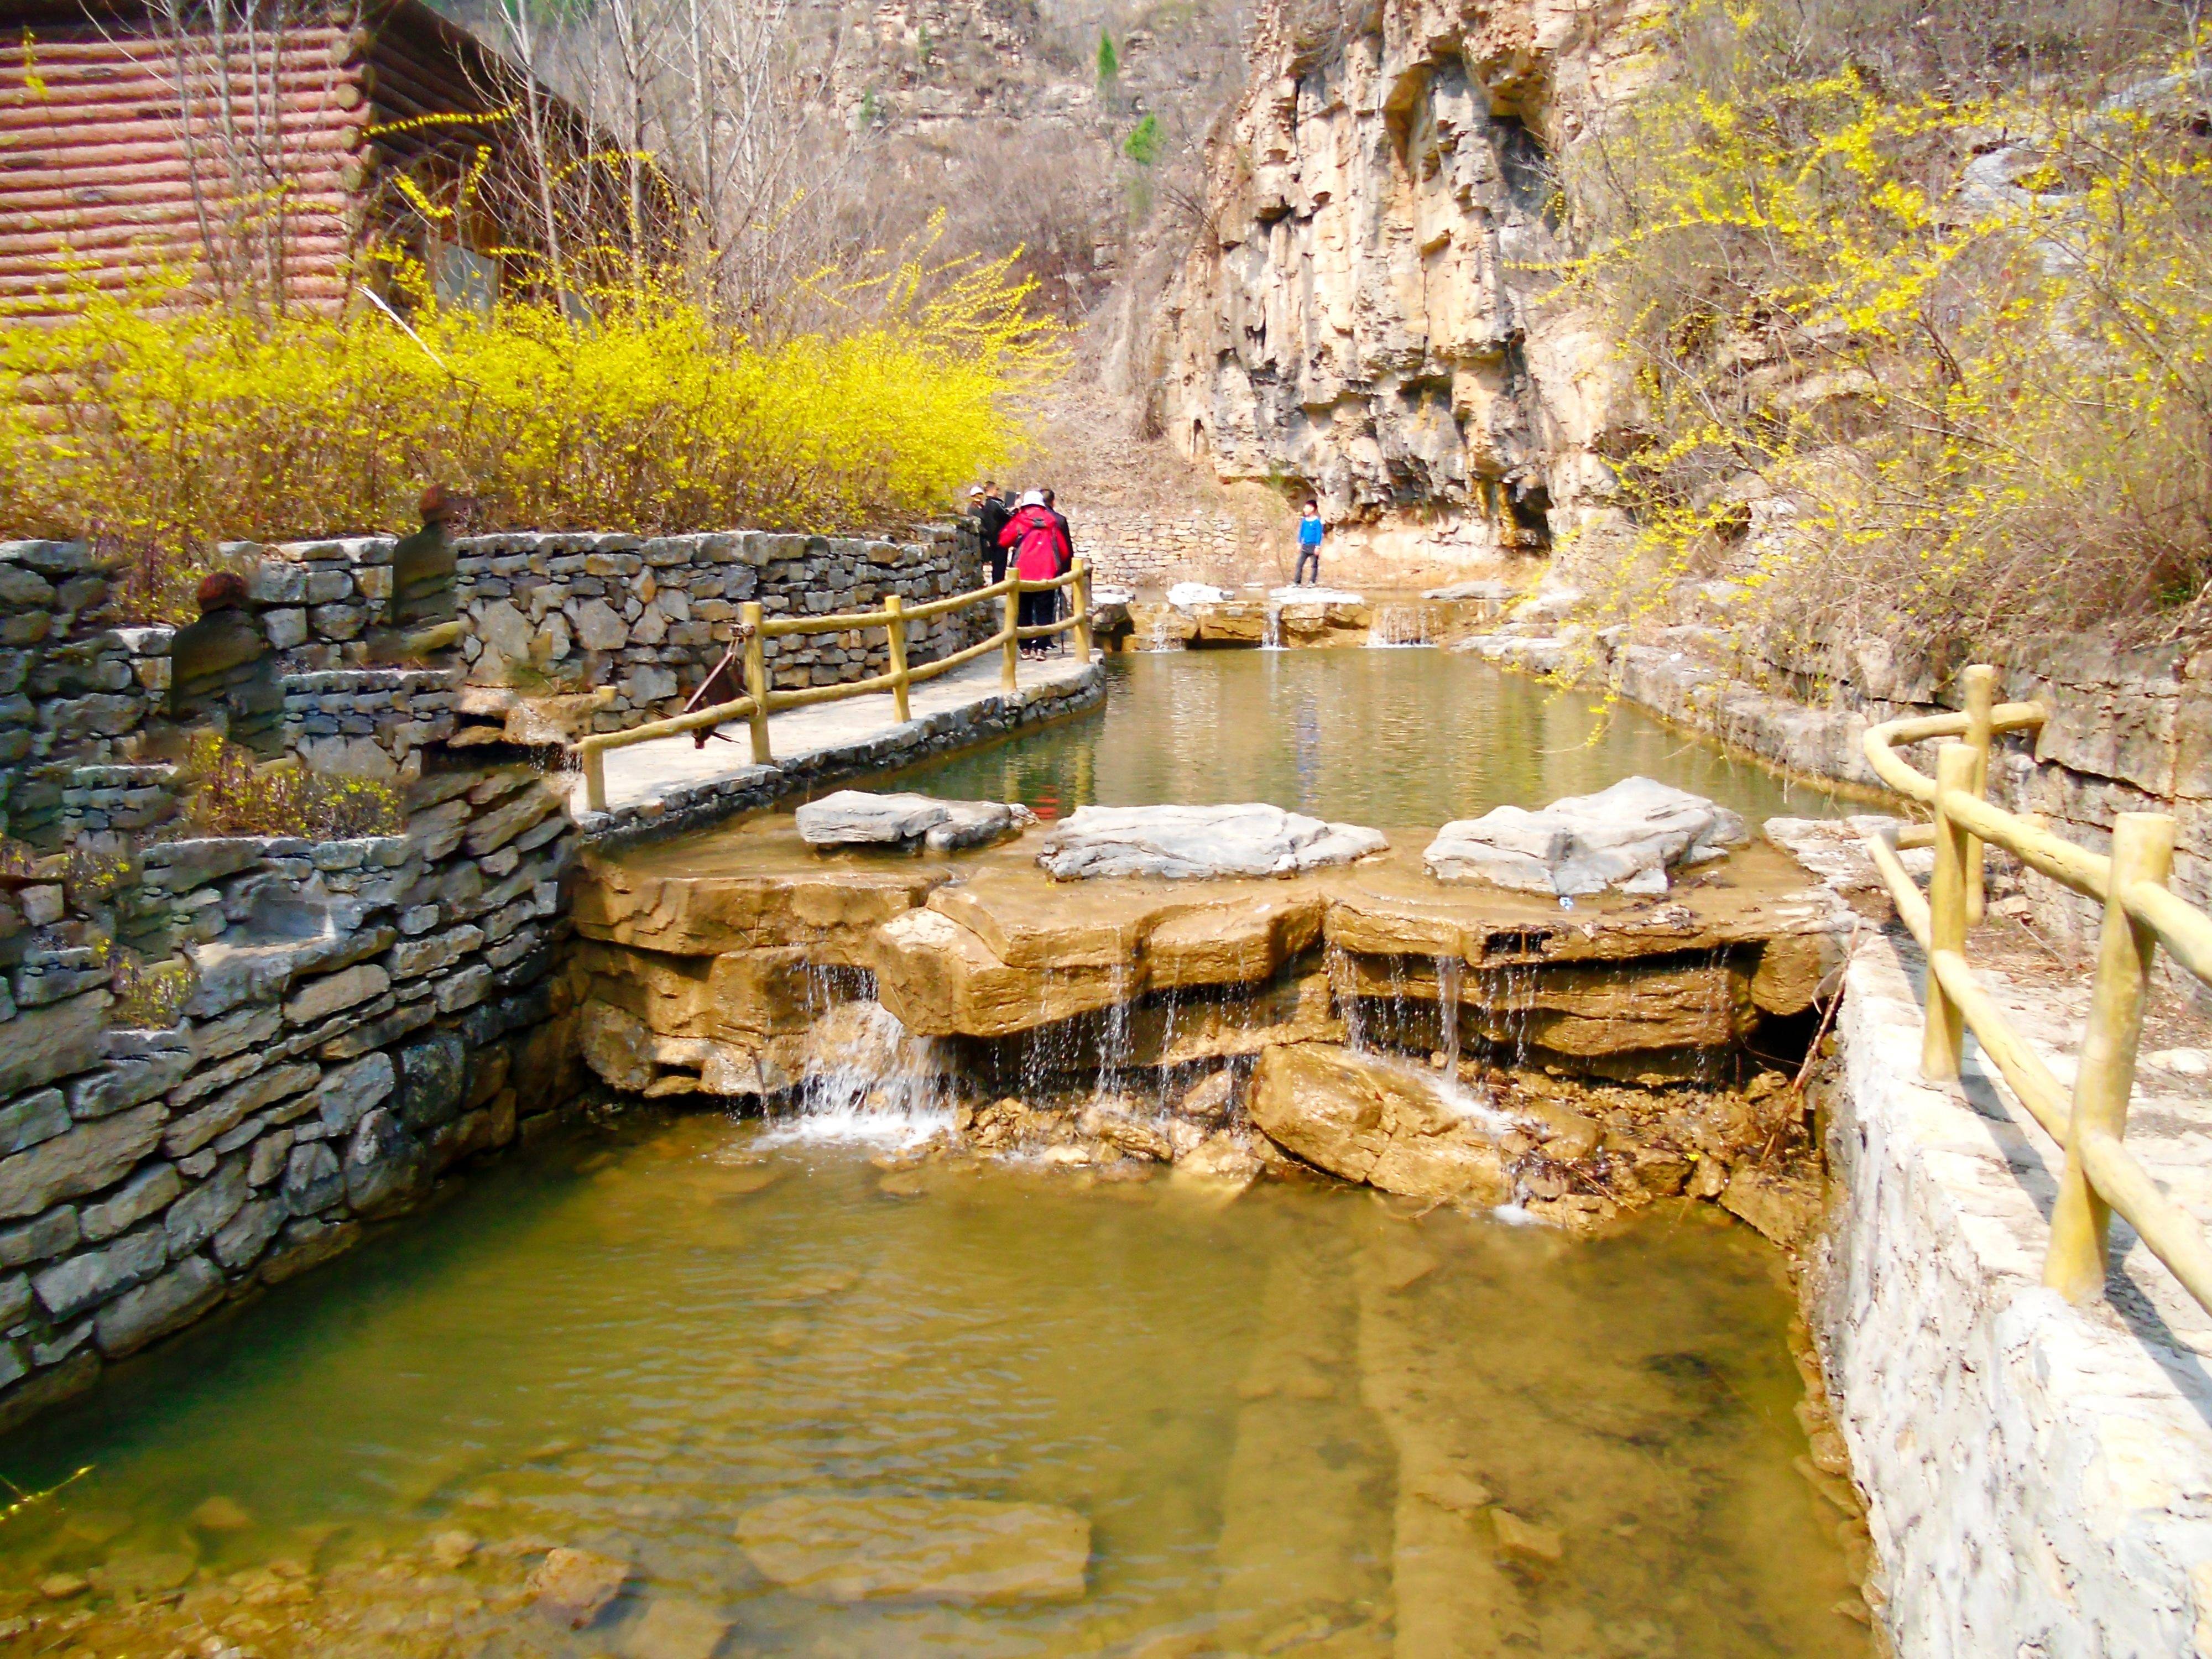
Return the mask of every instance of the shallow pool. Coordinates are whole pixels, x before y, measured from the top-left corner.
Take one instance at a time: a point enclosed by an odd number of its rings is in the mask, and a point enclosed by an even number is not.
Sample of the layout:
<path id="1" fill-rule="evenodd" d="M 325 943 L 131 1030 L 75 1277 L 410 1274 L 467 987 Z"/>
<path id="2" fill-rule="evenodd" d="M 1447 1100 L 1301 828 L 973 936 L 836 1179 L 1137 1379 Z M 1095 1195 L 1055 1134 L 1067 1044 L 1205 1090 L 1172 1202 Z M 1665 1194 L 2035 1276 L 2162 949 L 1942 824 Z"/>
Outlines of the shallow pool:
<path id="1" fill-rule="evenodd" d="M 1230 1205 L 1163 1176 L 1125 1181 L 953 1162 L 888 1176 L 855 1149 L 778 1138 L 720 1116 L 641 1117 L 510 1161 L 431 1215 L 111 1376 L 94 1395 L 0 1443 L 0 1472 L 27 1491 L 90 1472 L 0 1525 L 6 1612 L 85 1607 L 77 1651 L 299 1654 L 1140 1654 L 1822 1656 L 1863 1652 L 1835 1514 L 1792 1466 L 1805 1455 L 1778 1257 L 1754 1235 L 1700 1206 L 1672 1206 L 1598 1243 L 1443 1212 L 1411 1218 L 1365 1192 L 1301 1182 L 1261 1183 Z M 1050 1506 L 1088 1527 L 1071 1596 L 977 1604 L 931 1593 L 846 1602 L 780 1585 L 737 1538 L 769 1504 L 792 1498 L 862 1499 L 894 1553 L 915 1547 L 915 1498 Z M 580 1633 L 547 1620 L 524 1584 L 550 1545 L 588 1549 L 629 1565 L 621 1595 Z"/>
<path id="2" fill-rule="evenodd" d="M 1507 672 L 1472 656 L 1432 648 L 1170 651 L 1106 657 L 1108 702 L 1093 714 L 899 774 L 898 786 L 951 796 L 1021 800 L 1051 817 L 1080 805 L 1259 800 L 1329 818 L 1383 825 L 1436 825 L 1510 803 L 1534 808 L 1562 795 L 1589 793 L 1638 772 L 1714 799 L 1757 820 L 1773 814 L 1819 817 L 1840 810 L 1832 796 L 1667 726 L 1637 708 Z"/>

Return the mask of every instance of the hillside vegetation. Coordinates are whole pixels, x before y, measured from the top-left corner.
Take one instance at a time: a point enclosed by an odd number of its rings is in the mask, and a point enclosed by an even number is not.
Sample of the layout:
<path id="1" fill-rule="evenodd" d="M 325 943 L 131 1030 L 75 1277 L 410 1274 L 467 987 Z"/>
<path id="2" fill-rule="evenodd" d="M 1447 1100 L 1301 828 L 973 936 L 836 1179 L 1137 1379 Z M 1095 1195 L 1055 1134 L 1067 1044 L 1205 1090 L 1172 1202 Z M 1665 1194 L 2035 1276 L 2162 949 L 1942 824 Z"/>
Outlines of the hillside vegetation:
<path id="1" fill-rule="evenodd" d="M 1633 381 L 1635 436 L 1614 459 L 1632 541 L 1583 562 L 1613 572 L 1613 607 L 1626 616 L 1659 615 L 1687 591 L 1722 602 L 1753 652 L 1817 676 L 1860 640 L 1880 639 L 1940 674 L 1970 652 L 2018 656 L 2053 636 L 2103 627 L 2135 640 L 2194 641 L 2212 622 L 2212 59 L 2194 10 L 2140 0 L 2051 0 L 2005 8 L 1822 0 L 1755 8 L 1688 0 L 1650 24 L 1650 47 L 1671 70 L 1564 162 L 1565 191 L 1586 251 L 1567 281 L 1607 316 Z"/>

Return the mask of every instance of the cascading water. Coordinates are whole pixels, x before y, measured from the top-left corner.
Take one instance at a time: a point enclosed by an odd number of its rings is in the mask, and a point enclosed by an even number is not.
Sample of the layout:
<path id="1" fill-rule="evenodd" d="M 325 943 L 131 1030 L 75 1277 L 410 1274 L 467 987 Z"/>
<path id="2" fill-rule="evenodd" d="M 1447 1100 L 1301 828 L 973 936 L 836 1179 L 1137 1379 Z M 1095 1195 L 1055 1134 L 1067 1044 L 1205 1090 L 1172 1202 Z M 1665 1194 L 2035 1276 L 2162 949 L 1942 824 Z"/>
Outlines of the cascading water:
<path id="1" fill-rule="evenodd" d="M 1444 1077 L 1456 1079 L 1461 1055 L 1459 1012 L 1463 964 L 1458 957 L 1439 956 L 1435 963 L 1438 990 L 1438 1012 Z"/>
<path id="2" fill-rule="evenodd" d="M 1130 1022 L 1132 994 L 1129 965 L 1118 961 L 1110 967 L 1109 981 L 1110 1001 L 1103 1011 L 1098 1038 L 1098 1062 L 1094 1091 L 1103 1094 L 1117 1083 L 1120 1072 L 1127 1066 L 1131 1057 Z"/>
<path id="3" fill-rule="evenodd" d="M 1271 597 L 1266 605 L 1260 648 L 1265 651 L 1279 651 L 1282 649 L 1281 611 L 1279 604 Z"/>
<path id="4" fill-rule="evenodd" d="M 936 1039 L 916 1037 L 877 1001 L 866 1000 L 839 1002 L 815 1020 L 808 1030 L 803 1072 L 792 1106 L 769 1112 L 769 1141 L 858 1141 L 895 1146 L 913 1145 L 946 1132 L 951 1126 L 948 1072 Z"/>
<path id="5" fill-rule="evenodd" d="M 1370 648 L 1382 649 L 1428 647 L 1435 644 L 1430 635 L 1430 615 L 1425 606 L 1385 604 L 1376 608 L 1367 642 Z"/>

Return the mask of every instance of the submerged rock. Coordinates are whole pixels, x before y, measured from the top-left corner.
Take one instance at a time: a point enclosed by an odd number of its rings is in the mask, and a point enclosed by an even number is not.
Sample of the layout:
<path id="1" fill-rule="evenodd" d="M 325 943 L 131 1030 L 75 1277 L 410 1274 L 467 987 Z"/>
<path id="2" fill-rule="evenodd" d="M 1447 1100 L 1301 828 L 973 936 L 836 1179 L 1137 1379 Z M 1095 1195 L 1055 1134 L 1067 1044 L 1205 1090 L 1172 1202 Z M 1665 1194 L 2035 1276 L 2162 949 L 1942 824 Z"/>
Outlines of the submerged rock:
<path id="1" fill-rule="evenodd" d="M 618 1649 L 624 1659 L 711 1659 L 728 1634 L 732 1622 L 704 1604 L 676 1597 L 655 1596 L 648 1604 L 642 1617 L 625 1632 Z"/>
<path id="2" fill-rule="evenodd" d="M 1509 1194 L 1504 1157 L 1491 1127 L 1412 1069 L 1316 1042 L 1271 1048 L 1262 1054 L 1249 1086 L 1247 1103 L 1251 1121 L 1279 1146 L 1305 1162 L 1342 1178 L 1415 1197 L 1462 1200 L 1489 1206 L 1504 1202 Z"/>
<path id="3" fill-rule="evenodd" d="M 590 1552 L 563 1547 L 553 1549 L 530 1577 L 526 1587 L 542 1613 L 554 1621 L 576 1630 L 589 1625 L 617 1594 L 630 1572 L 626 1562 Z"/>
<path id="4" fill-rule="evenodd" d="M 1477 818 L 1449 823 L 1439 830 L 1423 860 L 1430 875 L 1443 882 L 1485 881 L 1512 889 L 1568 896 L 1591 894 L 1615 887 L 1628 892 L 1664 892 L 1669 868 L 1720 857 L 1728 847 L 1748 840 L 1743 822 L 1735 813 L 1710 800 L 1643 777 L 1633 775 L 1592 795 L 1561 799 L 1534 812 L 1508 805 Z"/>
<path id="5" fill-rule="evenodd" d="M 799 806 L 794 815 L 800 838 L 814 847 L 884 845 L 910 848 L 918 844 L 939 852 L 984 845 L 1017 833 L 1036 817 L 1024 805 L 988 801 L 947 801 L 913 793 L 879 794 L 857 790 L 841 790 Z"/>
<path id="6" fill-rule="evenodd" d="M 1346 862 L 1387 849 L 1388 840 L 1377 830 L 1348 823 L 1330 823 L 1261 803 L 1238 805 L 1081 808 L 1050 832 L 1038 861 L 1057 880 L 1139 875 L 1178 879 L 1285 875 Z"/>
<path id="7" fill-rule="evenodd" d="M 773 1583 L 807 1595 L 838 1602 L 891 1597 L 994 1602 L 1027 1600 L 1072 1601 L 1084 1595 L 1091 1523 L 1074 1510 L 1046 1504 L 909 1497 L 794 1495 L 757 1506 L 739 1516 L 736 1537 L 754 1565 Z"/>

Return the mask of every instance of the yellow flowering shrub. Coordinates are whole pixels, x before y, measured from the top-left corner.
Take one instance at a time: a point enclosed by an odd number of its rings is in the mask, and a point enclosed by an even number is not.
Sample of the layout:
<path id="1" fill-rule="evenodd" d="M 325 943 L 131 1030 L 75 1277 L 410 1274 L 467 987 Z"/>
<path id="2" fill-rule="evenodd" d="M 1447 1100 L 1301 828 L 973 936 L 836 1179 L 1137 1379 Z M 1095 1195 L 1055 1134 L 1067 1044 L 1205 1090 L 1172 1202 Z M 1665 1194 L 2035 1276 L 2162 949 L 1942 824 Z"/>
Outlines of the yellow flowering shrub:
<path id="1" fill-rule="evenodd" d="M 222 310 L 180 304 L 181 283 L 119 297 L 85 290 L 73 318 L 57 326 L 0 325 L 0 526 L 15 535 L 93 536 L 127 554 L 132 608 L 148 617 L 185 616 L 188 589 L 221 539 L 288 539 L 412 529 L 415 497 L 433 481 L 474 497 L 477 528 L 596 529 L 658 533 L 744 526 L 824 532 L 890 526 L 942 507 L 974 476 L 997 467 L 1013 450 L 1021 396 L 1059 360 L 1057 326 L 1030 313 L 1028 289 L 1006 261 L 945 271 L 910 262 L 869 282 L 849 331 L 757 343 L 670 284 L 594 290 L 586 313 L 528 301 L 500 305 L 490 315 L 419 304 L 406 324 L 366 303 L 337 316 Z"/>
<path id="2" fill-rule="evenodd" d="M 1716 0 L 1685 0 L 1654 18 L 1654 49 L 1676 66 L 1567 162 L 1566 189 L 1588 251 L 1563 273 L 1567 292 L 1604 314 L 1626 353 L 1640 434 L 1616 465 L 1634 544 L 1605 555 L 1620 614 L 1659 611 L 1690 578 L 1728 583 L 1742 641 L 1770 659 L 1811 670 L 1858 638 L 1880 638 L 1941 673 L 1973 653 L 2022 657 L 2038 639 L 2107 624 L 2139 637 L 2201 633 L 2212 615 L 2212 151 L 2202 39 L 2066 33 L 2039 16 L 2040 62 L 1986 45 L 1942 71 L 1917 77 L 1887 58 L 1875 11 L 1826 7 L 1844 46 L 1825 56 L 1805 30 L 1819 3 L 1776 12 Z"/>
<path id="3" fill-rule="evenodd" d="M 319 841 L 400 834 L 405 823 L 404 805 L 398 789 L 374 780 L 315 774 L 292 759 L 265 763 L 209 730 L 192 732 L 183 765 L 189 789 L 179 833 L 194 836 L 294 836 Z"/>

